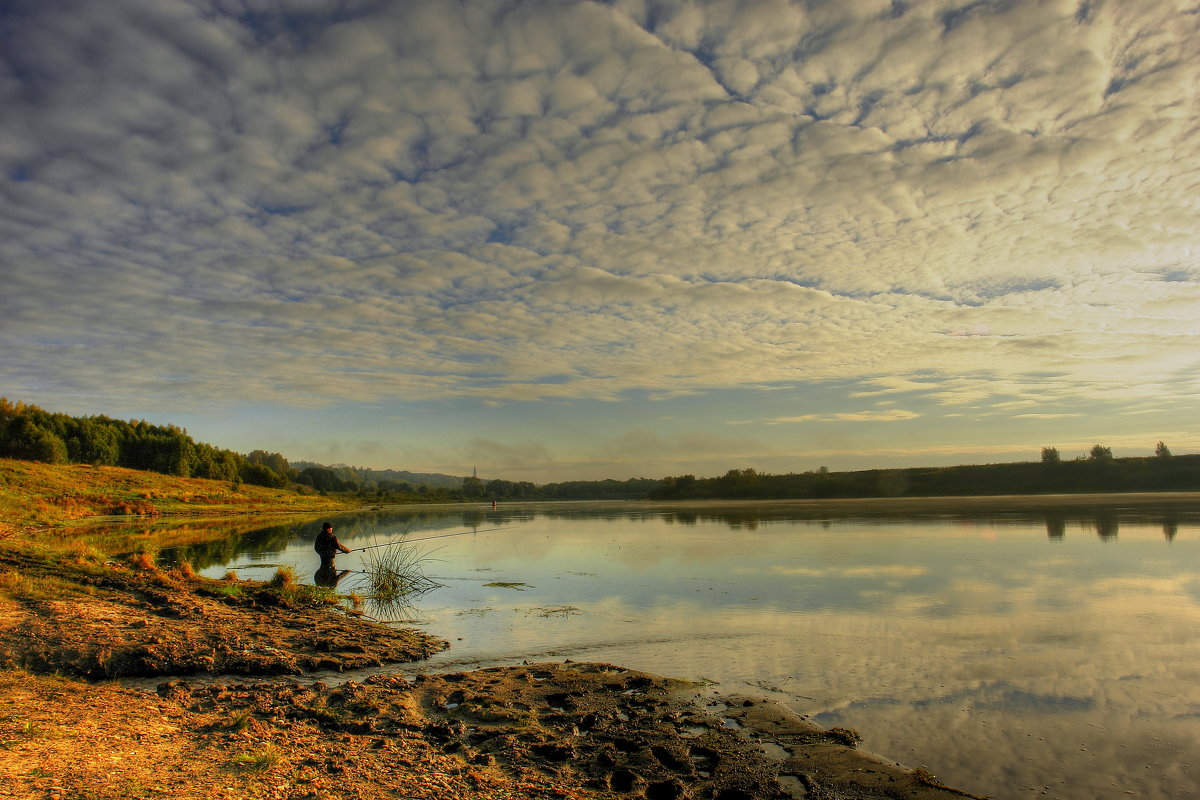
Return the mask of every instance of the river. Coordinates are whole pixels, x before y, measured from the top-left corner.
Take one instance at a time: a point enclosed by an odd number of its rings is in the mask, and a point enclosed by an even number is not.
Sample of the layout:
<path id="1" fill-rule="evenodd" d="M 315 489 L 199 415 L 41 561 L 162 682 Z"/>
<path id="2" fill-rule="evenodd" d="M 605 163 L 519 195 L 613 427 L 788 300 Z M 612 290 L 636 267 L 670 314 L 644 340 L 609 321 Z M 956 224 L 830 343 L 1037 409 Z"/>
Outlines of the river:
<path id="1" fill-rule="evenodd" d="M 339 536 L 351 548 L 437 536 L 407 546 L 424 558 L 419 568 L 441 585 L 403 607 L 367 610 L 447 639 L 452 647 L 421 668 L 459 669 L 542 660 L 603 661 L 674 677 L 708 682 L 721 692 L 748 691 L 775 699 L 825 726 L 856 728 L 866 748 L 912 767 L 925 766 L 949 785 L 998 798 L 1172 798 L 1200 796 L 1200 600 L 1200 503 L 1130 503 L 1117 497 L 1111 503 L 990 501 L 985 505 L 932 505 L 753 503 L 659 506 L 641 503 L 579 503 L 401 508 L 330 517 Z M 231 537 L 220 544 L 163 553 L 165 560 L 189 557 L 204 575 L 268 578 L 281 563 L 311 582 L 318 562 L 311 546 L 320 520 Z M 365 551 L 338 557 L 338 569 L 361 569 Z M 362 587 L 360 573 L 343 576 L 339 591 Z"/>

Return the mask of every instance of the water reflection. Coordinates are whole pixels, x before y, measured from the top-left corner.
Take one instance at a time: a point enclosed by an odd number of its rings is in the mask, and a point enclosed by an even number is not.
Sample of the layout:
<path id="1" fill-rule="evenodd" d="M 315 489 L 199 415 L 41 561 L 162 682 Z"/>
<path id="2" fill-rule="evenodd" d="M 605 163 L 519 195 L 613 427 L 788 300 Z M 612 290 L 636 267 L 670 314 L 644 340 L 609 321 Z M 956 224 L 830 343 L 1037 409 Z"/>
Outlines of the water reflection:
<path id="1" fill-rule="evenodd" d="M 1162 527 L 1164 536 L 1168 541 L 1172 541 L 1177 534 L 1179 525 L 1178 521 L 1173 516 L 1165 518 L 1162 522 Z"/>
<path id="2" fill-rule="evenodd" d="M 1189 501 L 1132 503 L 1115 495 L 1111 505 L 1098 508 L 1094 502 L 1069 501 L 1047 506 L 1044 499 L 999 498 L 878 500 L 831 503 L 798 502 L 693 504 L 686 506 L 629 502 L 595 503 L 522 504 L 494 509 L 435 506 L 386 508 L 337 516 L 342 538 L 359 543 L 397 538 L 404 530 L 430 535 L 457 529 L 466 531 L 520 524 L 535 518 L 564 521 L 654 522 L 691 528 L 718 522 L 733 532 L 750 532 L 805 523 L 829 530 L 833 525 L 857 522 L 885 524 L 904 522 L 955 522 L 1002 527 L 1044 526 L 1048 539 L 1062 541 L 1073 527 L 1094 534 L 1102 541 L 1116 540 L 1121 524 L 1157 524 L 1167 540 L 1175 540 L 1181 524 L 1197 522 L 1196 504 Z M 200 568 L 282 550 L 297 538 L 317 535 L 320 520 L 307 519 L 248 530 L 225 523 L 228 535 L 209 534 L 205 542 L 164 550 L 161 557 L 168 566 L 185 557 Z M 147 536 L 162 532 L 146 531 Z"/>
<path id="3" fill-rule="evenodd" d="M 409 531 L 413 537 L 441 535 L 430 571 L 442 586 L 399 609 L 364 607 L 370 617 L 409 621 L 455 644 L 430 663 L 453 668 L 549 658 L 598 660 L 775 696 L 824 724 L 858 728 L 867 738 L 865 746 L 911 765 L 926 765 L 950 783 L 1004 800 L 1036 794 L 1097 798 L 1200 796 L 1188 755 L 1200 748 L 1200 585 L 1200 503 L 1152 504 L 1118 497 L 1115 503 L 1021 504 L 1005 498 L 980 503 L 704 504 L 686 506 L 640 503 L 530 505 L 487 508 L 386 509 L 334 519 L 348 547 L 363 547 Z M 295 563 L 304 575 L 316 566 L 311 544 L 321 520 L 316 518 L 179 549 L 171 558 L 187 557 L 208 575 L 269 562 Z M 340 593 L 355 588 L 356 572 L 338 578 Z M 339 557 L 339 567 L 359 569 L 358 553 Z"/>
<path id="4" fill-rule="evenodd" d="M 1065 517 L 1055 514 L 1048 514 L 1046 517 L 1046 528 L 1049 539 L 1054 540 L 1061 540 L 1065 537 L 1066 529 L 1066 521 Z"/>
<path id="5" fill-rule="evenodd" d="M 347 569 L 339 570 L 335 567 L 333 558 L 326 560 L 322 560 L 320 566 L 314 574 L 313 581 L 314 585 L 332 588 L 336 588 L 339 582 L 348 575 L 352 574 L 353 570 Z"/>

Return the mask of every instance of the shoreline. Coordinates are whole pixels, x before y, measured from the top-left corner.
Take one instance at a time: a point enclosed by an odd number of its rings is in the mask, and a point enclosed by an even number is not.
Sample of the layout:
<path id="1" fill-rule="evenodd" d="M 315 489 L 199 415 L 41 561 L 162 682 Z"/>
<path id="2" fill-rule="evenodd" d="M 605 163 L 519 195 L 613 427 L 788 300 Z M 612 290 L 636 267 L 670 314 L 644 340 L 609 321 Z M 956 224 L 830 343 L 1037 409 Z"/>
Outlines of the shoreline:
<path id="1" fill-rule="evenodd" d="M 694 684 L 604 664 L 560 662 L 447 672 L 388 675 L 389 664 L 413 667 L 448 644 L 421 631 L 391 628 L 349 615 L 304 587 L 235 580 L 215 581 L 144 566 L 79 559 L 63 563 L 7 544 L 0 552 L 0 571 L 8 599 L 0 603 L 0 704 L 11 711 L 0 720 L 0 794 L 22 798 L 118 798 L 168 795 L 177 798 L 377 798 L 383 788 L 410 798 L 567 798 L 581 800 L 717 798 L 721 800 L 885 797 L 934 800 L 965 795 L 939 784 L 933 776 L 857 750 L 856 732 L 823 730 L 768 699 L 712 696 Z M 332 686 L 320 680 L 319 670 L 337 672 L 379 669 L 373 676 Z M 135 675 L 156 679 L 155 693 L 113 682 Z"/>

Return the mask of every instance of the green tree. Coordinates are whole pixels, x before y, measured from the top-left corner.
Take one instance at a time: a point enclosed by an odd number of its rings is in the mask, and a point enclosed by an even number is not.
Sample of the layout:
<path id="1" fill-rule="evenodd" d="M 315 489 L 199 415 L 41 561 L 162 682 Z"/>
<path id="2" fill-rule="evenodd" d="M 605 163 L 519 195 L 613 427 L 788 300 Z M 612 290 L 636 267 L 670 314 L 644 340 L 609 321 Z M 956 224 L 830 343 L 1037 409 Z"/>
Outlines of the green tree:
<path id="1" fill-rule="evenodd" d="M 1164 442 L 1160 441 L 1156 444 L 1155 456 L 1160 459 L 1166 459 L 1171 457 L 1171 452 Z"/>
<path id="2" fill-rule="evenodd" d="M 290 478 L 294 471 L 291 468 L 286 458 L 278 453 L 272 453 L 262 450 L 254 450 L 244 457 L 252 463 L 258 464 L 269 468 L 278 475 Z"/>
<path id="3" fill-rule="evenodd" d="M 24 460 L 37 461 L 50 464 L 68 463 L 68 451 L 66 443 L 52 431 L 36 422 L 33 415 L 23 414 L 10 422 L 6 428 L 3 442 L 0 442 L 0 456 Z"/>
<path id="4" fill-rule="evenodd" d="M 481 497 L 484 495 L 485 485 L 483 481 L 476 476 L 471 476 L 463 479 L 462 486 L 462 493 L 464 497 Z"/>
<path id="5" fill-rule="evenodd" d="M 344 490 L 344 483 L 337 476 L 332 469 L 324 467 L 308 467 L 300 472 L 296 479 L 297 483 L 310 486 L 320 492 L 339 491 Z"/>
<path id="6" fill-rule="evenodd" d="M 1043 447 L 1041 451 L 1041 463 L 1054 464 L 1060 463 L 1060 454 L 1056 447 Z"/>
<path id="7" fill-rule="evenodd" d="M 78 458 L 74 460 L 90 464 L 112 466 L 118 463 L 120 452 L 120 442 L 118 430 L 104 421 L 84 420 L 85 426 L 81 426 L 79 439 L 80 451 Z"/>
<path id="8" fill-rule="evenodd" d="M 1089 451 L 1089 460 L 1098 462 L 1105 461 L 1111 461 L 1113 458 L 1111 448 L 1103 446 L 1099 444 L 1095 444 Z"/>

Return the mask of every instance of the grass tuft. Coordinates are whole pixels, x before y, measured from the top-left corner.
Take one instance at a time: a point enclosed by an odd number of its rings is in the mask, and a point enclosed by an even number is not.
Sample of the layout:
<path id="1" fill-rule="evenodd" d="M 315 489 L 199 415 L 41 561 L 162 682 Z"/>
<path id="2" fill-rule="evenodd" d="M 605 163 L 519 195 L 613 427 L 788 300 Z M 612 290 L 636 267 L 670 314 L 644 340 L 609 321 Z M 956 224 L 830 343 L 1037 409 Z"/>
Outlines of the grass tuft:
<path id="1" fill-rule="evenodd" d="M 92 545 L 80 540 L 76 539 L 70 542 L 65 546 L 63 551 L 66 558 L 76 563 L 83 564 L 92 564 L 102 562 L 106 557 Z"/>
<path id="2" fill-rule="evenodd" d="M 243 709 L 232 714 L 229 719 L 226 727 L 230 730 L 240 732 L 248 729 L 253 725 L 254 718 L 250 711 Z"/>
<path id="3" fill-rule="evenodd" d="M 226 597 L 236 599 L 243 599 L 246 595 L 245 591 L 240 585 L 232 584 L 230 585 L 224 585 L 216 587 L 215 591 L 219 594 Z"/>
<path id="4" fill-rule="evenodd" d="M 265 772 L 278 763 L 282 757 L 278 748 L 272 744 L 267 744 L 260 751 L 236 754 L 228 760 L 230 765 L 239 769 L 252 772 Z"/>
<path id="5" fill-rule="evenodd" d="M 130 555 L 128 560 L 131 567 L 138 570 L 147 571 L 157 571 L 154 555 L 145 551 L 139 551 Z"/>
<path id="6" fill-rule="evenodd" d="M 16 570 L 7 570 L 0 573 L 0 594 L 13 599 L 28 598 L 35 594 L 34 580 Z"/>
<path id="7" fill-rule="evenodd" d="M 329 587 L 307 585 L 299 582 L 294 567 L 290 565 L 280 565 L 275 574 L 263 587 L 285 605 L 304 605 L 325 604 L 336 605 L 339 601 L 339 596 L 333 588 Z M 229 588 L 238 589 L 237 585 Z M 236 596 L 231 593 L 226 593 L 230 596 Z"/>
<path id="8" fill-rule="evenodd" d="M 271 579 L 268 584 L 272 588 L 284 592 L 293 592 L 298 588 L 298 583 L 295 568 L 290 565 L 281 565 L 277 569 L 274 575 Z"/>

